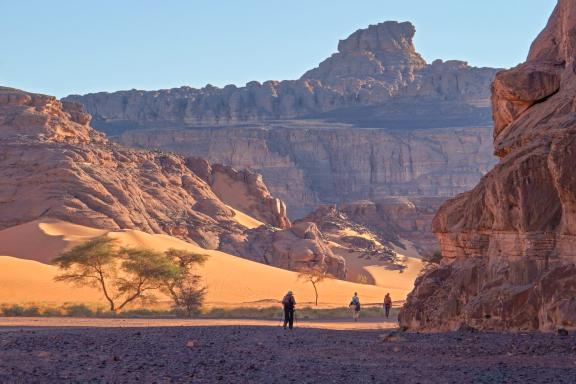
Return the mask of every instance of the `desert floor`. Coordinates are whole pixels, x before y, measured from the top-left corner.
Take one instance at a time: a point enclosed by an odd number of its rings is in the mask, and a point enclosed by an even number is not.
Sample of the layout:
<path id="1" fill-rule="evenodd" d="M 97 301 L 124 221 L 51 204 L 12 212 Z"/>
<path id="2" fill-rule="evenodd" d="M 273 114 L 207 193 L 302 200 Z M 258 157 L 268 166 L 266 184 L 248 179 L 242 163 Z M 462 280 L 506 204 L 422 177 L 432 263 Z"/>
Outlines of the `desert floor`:
<path id="1" fill-rule="evenodd" d="M 535 333 L 500 334 L 492 333 L 406 334 L 389 337 L 390 330 L 334 330 L 314 328 L 298 328 L 290 332 L 277 327 L 252 325 L 144 327 L 22 327 L 13 322 L 12 327 L 0 326 L 0 383 L 266 383 L 576 383 L 576 335 L 560 336 L 555 334 Z"/>

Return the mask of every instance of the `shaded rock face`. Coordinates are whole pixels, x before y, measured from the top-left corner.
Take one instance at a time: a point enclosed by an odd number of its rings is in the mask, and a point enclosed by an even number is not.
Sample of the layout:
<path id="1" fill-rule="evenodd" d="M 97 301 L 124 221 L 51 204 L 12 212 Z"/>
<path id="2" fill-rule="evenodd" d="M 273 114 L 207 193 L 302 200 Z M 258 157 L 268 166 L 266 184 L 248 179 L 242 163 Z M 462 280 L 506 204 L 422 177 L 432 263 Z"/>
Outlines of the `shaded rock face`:
<path id="1" fill-rule="evenodd" d="M 290 226 L 283 203 L 271 196 L 259 175 L 219 165 L 213 165 L 200 159 L 190 159 L 167 153 L 127 149 L 111 142 L 103 135 L 89 127 L 90 116 L 84 113 L 79 105 L 61 103 L 54 98 L 1 87 L 0 92 L 0 230 L 47 216 L 87 226 L 112 230 L 137 229 L 152 233 L 164 233 L 195 242 L 208 249 L 221 249 L 233 243 L 239 249 L 252 241 L 253 234 L 236 216 L 234 208 L 257 218 L 267 225 L 261 226 L 259 241 L 276 244 L 284 233 L 294 233 L 294 245 L 286 237 L 284 246 L 278 245 L 275 257 L 263 261 L 288 268 L 295 268 L 304 263 L 313 266 L 325 267 L 339 277 L 345 275 L 345 266 L 325 246 L 321 234 L 316 231 L 313 238 L 304 238 L 297 228 L 281 231 Z M 224 187 L 217 183 L 224 176 Z M 235 191 L 236 200 L 229 195 Z"/>
<path id="2" fill-rule="evenodd" d="M 576 185 L 574 169 L 576 162 L 576 108 L 574 102 L 576 91 L 576 2 L 560 0 L 546 28 L 533 43 L 527 62 L 513 69 L 498 74 L 493 86 L 494 122 L 494 146 L 501 159 L 500 163 L 484 177 L 476 188 L 451 200 L 440 209 L 434 221 L 434 229 L 440 242 L 443 258 L 441 265 L 420 278 L 401 315 L 401 324 L 417 329 L 445 330 L 463 322 L 476 327 L 503 329 L 546 329 L 576 325 L 576 269 L 574 265 L 576 240 Z"/>
<path id="3" fill-rule="evenodd" d="M 327 125 L 322 129 L 310 129 L 300 126 L 282 124 L 271 128 L 256 127 L 232 128 L 211 128 L 188 130 L 129 131 L 124 134 L 117 140 L 126 145 L 145 148 L 159 148 L 189 155 L 197 155 L 212 161 L 250 169 L 262 174 L 271 192 L 287 203 L 289 216 L 293 218 L 303 217 L 322 203 L 339 203 L 364 199 L 376 201 L 388 196 L 435 196 L 447 198 L 469 189 L 494 165 L 489 128 L 441 129 L 391 132 L 379 129 L 366 129 L 340 128 Z"/>
<path id="4" fill-rule="evenodd" d="M 82 103 L 94 117 L 94 126 L 126 145 L 173 151 L 240 168 L 249 168 L 261 174 L 273 194 L 286 202 L 292 219 L 302 217 L 321 205 L 364 199 L 376 200 L 384 196 L 432 196 L 449 197 L 472 188 L 495 163 L 491 141 L 490 84 L 497 70 L 492 68 L 475 68 L 462 61 L 435 61 L 428 65 L 418 53 L 412 42 L 416 30 L 412 24 L 389 21 L 356 31 L 338 44 L 338 51 L 297 80 L 286 81 L 250 82 L 244 87 L 228 86 L 221 88 L 210 86 L 200 89 L 185 87 L 155 91 L 126 91 L 69 96 L 65 99 Z"/>

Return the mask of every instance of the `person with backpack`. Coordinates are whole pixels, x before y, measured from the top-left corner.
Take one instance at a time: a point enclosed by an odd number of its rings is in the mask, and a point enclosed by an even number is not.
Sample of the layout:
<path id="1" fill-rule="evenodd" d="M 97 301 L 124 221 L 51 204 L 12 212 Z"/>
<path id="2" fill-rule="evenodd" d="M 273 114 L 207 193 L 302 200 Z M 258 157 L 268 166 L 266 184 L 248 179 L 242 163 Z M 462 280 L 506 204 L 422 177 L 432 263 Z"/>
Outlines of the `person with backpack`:
<path id="1" fill-rule="evenodd" d="M 349 305 L 349 307 L 353 309 L 353 318 L 356 323 L 358 320 L 361 308 L 360 301 L 358 296 L 356 292 L 355 292 Z"/>
<path id="2" fill-rule="evenodd" d="M 391 297 L 389 293 L 388 292 L 385 296 L 383 306 L 384 306 L 385 314 L 386 318 L 389 318 L 390 310 L 392 305 L 392 301 Z"/>
<path id="3" fill-rule="evenodd" d="M 282 300 L 282 302 L 284 313 L 284 319 L 283 328 L 286 329 L 287 325 L 291 329 L 293 329 L 294 315 L 296 302 L 292 291 L 288 291 Z"/>

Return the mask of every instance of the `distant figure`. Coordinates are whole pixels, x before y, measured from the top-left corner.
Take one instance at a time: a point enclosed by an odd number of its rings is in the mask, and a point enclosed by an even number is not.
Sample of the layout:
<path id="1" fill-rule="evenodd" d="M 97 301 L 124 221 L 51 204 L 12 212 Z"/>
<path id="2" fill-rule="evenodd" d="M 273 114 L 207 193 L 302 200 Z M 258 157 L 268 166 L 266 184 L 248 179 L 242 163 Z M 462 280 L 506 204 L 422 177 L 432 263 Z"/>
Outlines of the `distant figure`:
<path id="1" fill-rule="evenodd" d="M 359 317 L 361 307 L 359 298 L 356 292 L 355 292 L 349 305 L 349 307 L 353 309 L 353 318 L 355 322 L 357 322 Z"/>
<path id="2" fill-rule="evenodd" d="M 284 311 L 284 320 L 283 327 L 285 330 L 288 324 L 289 329 L 293 329 L 294 315 L 295 308 L 296 302 L 292 291 L 288 291 L 282 300 L 283 307 Z"/>
<path id="3" fill-rule="evenodd" d="M 384 305 L 385 314 L 386 318 L 389 318 L 390 310 L 392 305 L 392 301 L 391 297 L 389 293 L 388 292 L 385 296 L 383 305 Z"/>

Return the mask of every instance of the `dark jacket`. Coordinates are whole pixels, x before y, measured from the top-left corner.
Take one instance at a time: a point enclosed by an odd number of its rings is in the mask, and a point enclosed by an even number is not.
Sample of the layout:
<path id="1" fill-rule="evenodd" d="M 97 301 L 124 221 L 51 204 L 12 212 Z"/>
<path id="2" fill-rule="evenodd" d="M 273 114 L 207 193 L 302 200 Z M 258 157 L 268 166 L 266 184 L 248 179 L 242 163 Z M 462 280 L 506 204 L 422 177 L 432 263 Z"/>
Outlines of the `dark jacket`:
<path id="1" fill-rule="evenodd" d="M 295 299 L 293 295 L 287 295 L 289 294 L 285 295 L 282 301 L 282 303 L 284 307 L 285 310 L 294 310 L 296 303 Z"/>

